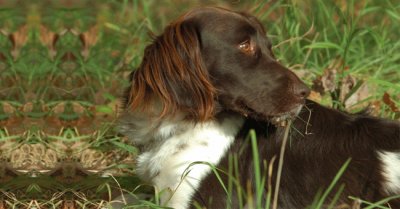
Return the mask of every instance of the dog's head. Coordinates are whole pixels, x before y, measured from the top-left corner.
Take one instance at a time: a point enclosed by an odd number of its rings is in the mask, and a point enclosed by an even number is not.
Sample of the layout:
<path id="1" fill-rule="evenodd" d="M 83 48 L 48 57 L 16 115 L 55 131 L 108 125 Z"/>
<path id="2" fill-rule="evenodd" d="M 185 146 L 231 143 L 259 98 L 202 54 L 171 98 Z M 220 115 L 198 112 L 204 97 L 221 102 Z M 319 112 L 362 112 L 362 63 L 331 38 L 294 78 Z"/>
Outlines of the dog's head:
<path id="1" fill-rule="evenodd" d="M 128 107 L 133 109 L 148 108 L 149 102 L 161 104 L 162 108 L 160 112 L 161 117 L 180 111 L 198 121 L 203 121 L 213 117 L 220 109 L 231 110 L 256 118 L 269 119 L 283 115 L 294 114 L 299 110 L 309 92 L 308 88 L 290 71 L 276 61 L 271 50 L 271 44 L 262 25 L 255 17 L 245 14 L 218 8 L 199 8 L 191 11 L 166 27 L 163 33 L 154 39 L 153 43 L 145 49 L 144 57 L 140 66 L 132 75 L 132 85 L 128 91 Z"/>

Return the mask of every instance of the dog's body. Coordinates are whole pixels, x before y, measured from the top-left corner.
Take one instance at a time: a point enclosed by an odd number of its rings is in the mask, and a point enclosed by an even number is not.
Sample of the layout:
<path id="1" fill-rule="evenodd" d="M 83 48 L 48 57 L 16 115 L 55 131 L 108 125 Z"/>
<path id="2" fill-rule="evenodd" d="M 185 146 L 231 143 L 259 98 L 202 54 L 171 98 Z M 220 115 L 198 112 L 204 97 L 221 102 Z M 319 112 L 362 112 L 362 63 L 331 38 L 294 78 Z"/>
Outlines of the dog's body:
<path id="1" fill-rule="evenodd" d="M 167 27 L 162 35 L 156 37 L 153 43 L 146 48 L 143 61 L 139 69 L 132 73 L 132 85 L 127 92 L 126 110 L 122 115 L 120 125 L 121 131 L 143 149 L 138 161 L 138 175 L 155 185 L 156 189 L 161 192 L 161 203 L 179 209 L 188 208 L 192 201 L 212 209 L 226 208 L 226 195 L 210 166 L 219 165 L 223 169 L 229 169 L 227 150 L 238 155 L 240 163 L 240 180 L 244 188 L 253 178 L 251 151 L 244 139 L 250 129 L 255 129 L 257 133 L 260 157 L 268 162 L 279 154 L 283 129 L 270 125 L 296 116 L 302 108 L 309 90 L 294 74 L 275 61 L 270 43 L 260 22 L 252 16 L 217 8 L 201 8 L 189 12 Z M 341 181 L 346 184 L 346 191 L 339 199 L 338 203 L 349 202 L 346 195 L 352 195 L 370 200 L 376 200 L 399 192 L 398 180 L 395 176 L 400 175 L 399 168 L 391 168 L 397 164 L 397 154 L 390 154 L 400 151 L 399 123 L 361 116 L 350 116 L 318 105 L 314 103 L 309 103 L 311 111 L 303 111 L 292 127 L 299 133 L 291 132 L 290 143 L 285 156 L 279 195 L 279 208 L 303 208 L 310 204 L 319 189 L 324 189 L 333 178 L 342 164 L 351 156 L 352 160 Z M 231 208 L 239 208 L 240 198 L 233 194 L 229 202 Z M 221 180 L 229 184 L 227 177 L 223 175 Z M 274 172 L 271 181 L 273 186 L 276 177 Z M 262 197 L 265 202 L 265 193 Z"/>
<path id="2" fill-rule="evenodd" d="M 353 201 L 347 197 L 351 196 L 372 202 L 381 200 L 387 197 L 400 194 L 400 123 L 393 121 L 389 121 L 362 115 L 351 115 L 327 108 L 307 100 L 306 107 L 293 122 L 286 147 L 279 191 L 278 208 L 286 209 L 297 208 L 305 208 L 313 202 L 319 191 L 321 196 L 326 191 L 341 167 L 351 157 L 350 163 L 327 198 L 324 205 L 328 206 L 343 184 L 344 189 L 335 205 L 342 205 L 347 204 L 349 209 Z M 272 158 L 277 158 L 273 162 L 272 190 L 274 190 L 278 162 L 285 128 L 279 127 L 277 128 L 267 122 L 263 122 L 247 119 L 229 152 L 238 155 L 241 185 L 245 185 L 249 179 L 254 183 L 254 166 L 252 158 L 253 154 L 250 144 L 244 140 L 249 130 L 254 129 L 257 134 L 258 150 L 261 160 L 265 159 L 269 164 Z M 209 175 L 203 182 L 198 191 L 195 200 L 208 208 L 226 208 L 227 202 L 214 200 L 226 200 L 226 194 L 221 186 L 217 187 L 214 185 L 221 185 L 214 175 Z M 240 208 L 235 187 L 232 196 L 233 200 L 229 208 Z M 229 168 L 229 155 L 227 154 L 219 166 L 225 170 Z M 400 202 L 399 199 L 390 201 L 391 208 L 400 208 Z M 227 186 L 229 181 L 227 176 L 221 175 Z M 261 171 L 268 170 L 261 164 Z M 264 191 L 268 191 L 267 184 Z M 245 188 L 243 192 L 248 192 Z"/>

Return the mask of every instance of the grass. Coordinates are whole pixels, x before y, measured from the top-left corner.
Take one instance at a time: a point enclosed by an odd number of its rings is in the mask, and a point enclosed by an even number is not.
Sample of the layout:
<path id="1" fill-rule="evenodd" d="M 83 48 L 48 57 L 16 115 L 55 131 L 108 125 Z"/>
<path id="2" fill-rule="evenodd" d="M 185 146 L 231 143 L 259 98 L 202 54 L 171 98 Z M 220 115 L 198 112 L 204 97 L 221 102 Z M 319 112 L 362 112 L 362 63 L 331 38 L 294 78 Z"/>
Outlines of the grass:
<path id="1" fill-rule="evenodd" d="M 134 161 L 139 151 L 123 137 L 117 134 L 114 128 L 117 113 L 121 106 L 118 99 L 122 94 L 122 89 L 128 85 L 127 76 L 140 63 L 144 48 L 150 41 L 149 32 L 159 34 L 169 22 L 191 8 L 203 5 L 219 6 L 247 11 L 260 19 L 266 28 L 274 46 L 274 51 L 280 62 L 296 72 L 313 90 L 311 99 L 332 107 L 352 112 L 358 111 L 368 106 L 373 115 L 399 120 L 400 94 L 400 32 L 400 7 L 395 0 L 371 0 L 349 1 L 301 0 L 205 1 L 152 0 L 144 1 L 133 0 L 71 1 L 36 1 L 1 1 L 0 9 L 0 206 L 19 207 L 53 208 L 68 205 L 72 207 L 97 207 L 104 206 L 108 197 L 120 191 L 120 187 L 133 194 L 148 193 L 152 188 L 143 185 L 134 175 Z M 268 183 L 268 177 L 264 171 L 257 170 L 257 186 Z M 232 170 L 228 171 L 232 176 L 239 175 L 238 166 L 232 155 Z M 241 189 L 240 202 L 247 198 L 246 189 Z M 157 208 L 154 203 L 143 200 L 139 203 Z M 238 186 L 232 177 L 232 185 L 227 185 L 227 191 Z M 111 177 L 101 177 L 105 173 L 115 176 L 119 185 Z M 263 192 L 257 189 L 257 197 Z M 255 204 L 260 205 L 259 198 Z"/>

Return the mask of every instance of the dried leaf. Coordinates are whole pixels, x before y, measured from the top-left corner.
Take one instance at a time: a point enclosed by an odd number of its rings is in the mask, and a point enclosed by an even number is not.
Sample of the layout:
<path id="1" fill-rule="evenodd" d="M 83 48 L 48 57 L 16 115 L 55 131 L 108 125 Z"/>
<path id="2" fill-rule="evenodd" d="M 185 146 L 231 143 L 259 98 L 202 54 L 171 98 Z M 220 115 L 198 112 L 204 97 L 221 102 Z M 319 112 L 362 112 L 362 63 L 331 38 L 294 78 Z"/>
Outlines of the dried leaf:
<path id="1" fill-rule="evenodd" d="M 382 102 L 383 101 L 377 100 L 373 101 L 368 107 L 369 111 L 370 109 L 370 114 L 373 115 L 379 115 L 379 111 L 381 110 Z"/>
<path id="2" fill-rule="evenodd" d="M 1 52 L 0 53 L 0 61 L 4 61 L 7 60 L 6 56 Z M 2 69 L 1 67 L 0 70 Z M 0 209 L 1 209 L 1 208 L 0 207 Z"/>
<path id="3" fill-rule="evenodd" d="M 39 38 L 42 44 L 48 48 L 50 53 L 50 56 L 53 58 L 56 54 L 55 45 L 59 37 L 58 34 L 55 33 L 51 31 L 47 28 L 45 26 L 41 25 L 40 28 L 40 34 Z"/>
<path id="4" fill-rule="evenodd" d="M 324 91 L 333 92 L 335 91 L 337 87 L 336 84 L 337 70 L 334 68 L 330 69 L 325 70 L 324 74 L 321 78 L 322 85 L 324 89 Z"/>
<path id="5" fill-rule="evenodd" d="M 328 68 L 326 69 L 325 69 L 323 74 L 322 76 L 318 76 L 313 82 L 313 84 L 312 89 L 317 92 L 323 95 L 327 92 L 334 92 L 337 88 L 336 79 L 337 75 L 337 71 L 336 68 Z"/>
<path id="6" fill-rule="evenodd" d="M 18 30 L 8 36 L 12 44 L 13 48 L 11 52 L 12 55 L 15 60 L 19 55 L 19 51 L 21 48 L 21 47 L 25 45 L 25 44 L 28 40 L 28 35 L 29 29 L 27 25 L 21 26 Z"/>
<path id="7" fill-rule="evenodd" d="M 79 35 L 79 37 L 83 45 L 83 48 L 81 53 L 84 58 L 86 58 L 89 56 L 89 52 L 90 48 L 96 44 L 98 40 L 98 33 L 99 35 L 98 26 L 96 25 L 92 27 L 87 31 Z"/>
<path id="8" fill-rule="evenodd" d="M 389 94 L 386 92 L 385 92 L 382 99 L 384 103 L 390 107 L 391 111 L 395 112 L 399 112 L 399 110 L 396 106 Z"/>
<path id="9" fill-rule="evenodd" d="M 315 91 L 311 91 L 309 97 L 308 95 L 308 99 L 309 99 L 316 102 L 320 103 L 322 101 L 322 97 L 320 93 Z"/>
<path id="10" fill-rule="evenodd" d="M 351 108 L 349 109 L 356 108 L 360 108 L 360 106 L 358 104 L 362 101 L 366 99 L 370 96 L 370 89 L 368 85 L 364 83 L 362 84 L 360 84 L 358 88 L 357 86 L 358 84 L 356 85 L 350 93 L 348 93 L 347 97 L 344 102 L 346 108 Z M 367 106 L 367 103 L 365 103 L 365 106 Z"/>
<path id="11" fill-rule="evenodd" d="M 340 93 L 339 98 L 342 103 L 344 103 L 348 97 L 350 97 L 349 93 L 353 93 L 355 92 L 351 92 L 356 83 L 356 79 L 352 76 L 351 75 L 347 75 L 347 76 L 343 78 L 341 82 Z"/>
<path id="12" fill-rule="evenodd" d="M 13 107 L 10 103 L 6 102 L 2 102 L 2 105 L 1 103 L 4 112 L 8 114 L 13 114 L 15 111 L 14 105 Z"/>
<path id="13" fill-rule="evenodd" d="M 119 50 L 115 50 L 111 51 L 111 52 L 110 56 L 114 58 L 117 57 L 119 57 L 121 53 Z"/>
<path id="14" fill-rule="evenodd" d="M 322 78 L 322 76 L 318 76 L 317 78 L 313 80 L 312 91 L 319 93 L 321 95 L 323 95 L 325 93 L 323 85 L 321 80 Z"/>

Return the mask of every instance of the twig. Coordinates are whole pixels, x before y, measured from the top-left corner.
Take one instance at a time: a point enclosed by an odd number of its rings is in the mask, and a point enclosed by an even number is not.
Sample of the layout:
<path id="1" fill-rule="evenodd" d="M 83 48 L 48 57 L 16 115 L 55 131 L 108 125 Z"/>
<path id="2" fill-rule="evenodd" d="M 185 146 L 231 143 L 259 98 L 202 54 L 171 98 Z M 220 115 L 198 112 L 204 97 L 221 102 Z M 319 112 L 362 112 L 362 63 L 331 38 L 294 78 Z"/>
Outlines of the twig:
<path id="1" fill-rule="evenodd" d="M 278 203 L 278 197 L 280 182 L 283 165 L 283 162 L 285 150 L 288 138 L 290 128 L 292 124 L 292 122 L 293 121 L 289 120 L 285 130 L 283 141 L 281 147 L 279 159 L 278 163 L 277 178 L 275 187 L 274 196 L 273 202 L 272 209 L 277 209 Z"/>

